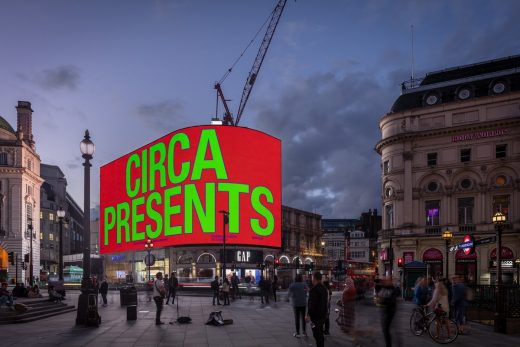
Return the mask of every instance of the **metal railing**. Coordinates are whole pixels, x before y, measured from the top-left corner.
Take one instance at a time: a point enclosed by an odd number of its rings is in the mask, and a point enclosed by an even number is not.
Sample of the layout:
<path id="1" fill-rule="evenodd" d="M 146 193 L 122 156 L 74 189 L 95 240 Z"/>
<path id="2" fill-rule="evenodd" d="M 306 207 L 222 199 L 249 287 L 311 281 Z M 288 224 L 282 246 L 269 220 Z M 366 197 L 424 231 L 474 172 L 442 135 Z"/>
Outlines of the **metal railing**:
<path id="1" fill-rule="evenodd" d="M 474 297 L 469 303 L 468 310 L 495 312 L 496 310 L 496 300 L 498 289 L 496 285 L 469 285 L 468 287 L 473 291 Z M 503 308 L 504 316 L 507 318 L 520 318 L 520 286 L 516 285 L 502 285 Z"/>

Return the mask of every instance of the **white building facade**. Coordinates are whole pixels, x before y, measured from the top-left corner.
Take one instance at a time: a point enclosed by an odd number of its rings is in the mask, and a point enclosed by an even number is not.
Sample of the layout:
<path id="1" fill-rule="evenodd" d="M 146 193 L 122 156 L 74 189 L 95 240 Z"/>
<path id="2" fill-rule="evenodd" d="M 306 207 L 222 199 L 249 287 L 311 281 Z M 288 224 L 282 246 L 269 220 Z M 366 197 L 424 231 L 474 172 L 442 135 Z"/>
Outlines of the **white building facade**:
<path id="1" fill-rule="evenodd" d="M 381 139 L 375 149 L 381 156 L 382 178 L 383 229 L 379 235 L 379 274 L 398 276 L 397 259 L 423 262 L 433 278 L 462 273 L 469 283 L 495 284 L 496 265 L 496 243 L 490 243 L 476 247 L 474 254 L 467 255 L 462 250 L 447 252 L 446 242 L 441 237 L 443 231 L 449 229 L 454 235 L 449 245 L 459 244 L 466 234 L 477 240 L 495 236 L 496 232 L 491 218 L 496 211 L 501 211 L 508 219 L 503 231 L 502 254 L 503 283 L 516 281 L 515 259 L 520 258 L 520 55 L 496 60 L 429 73 L 420 84 L 408 87 L 403 83 L 403 93 L 395 102 L 391 111 L 380 120 Z"/>
<path id="2" fill-rule="evenodd" d="M 1 262 L 0 266 L 1 276 L 12 283 L 17 282 L 29 282 L 29 263 L 25 271 L 22 266 L 26 254 L 32 254 L 33 274 L 35 280 L 39 278 L 40 265 L 40 190 L 43 180 L 40 176 L 40 158 L 36 151 L 32 130 L 32 111 L 30 102 L 19 100 L 17 108 L 17 130 L 16 132 L 4 118 L 0 117 L 0 256 Z M 7 260 L 7 254 L 13 251 L 18 259 L 17 266 L 10 264 Z M 32 241 L 29 232 L 31 224 L 33 232 Z"/>

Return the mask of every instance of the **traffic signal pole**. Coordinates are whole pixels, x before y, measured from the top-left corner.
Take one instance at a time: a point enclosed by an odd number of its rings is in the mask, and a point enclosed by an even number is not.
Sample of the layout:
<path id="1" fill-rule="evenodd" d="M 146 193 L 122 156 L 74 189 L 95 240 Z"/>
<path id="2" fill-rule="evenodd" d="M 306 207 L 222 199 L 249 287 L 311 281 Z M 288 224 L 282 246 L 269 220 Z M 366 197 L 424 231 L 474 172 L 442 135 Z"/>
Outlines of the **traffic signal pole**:
<path id="1" fill-rule="evenodd" d="M 15 259 L 15 286 L 16 286 L 18 282 L 17 283 L 18 273 L 18 254 L 15 253 L 14 255 Z"/>

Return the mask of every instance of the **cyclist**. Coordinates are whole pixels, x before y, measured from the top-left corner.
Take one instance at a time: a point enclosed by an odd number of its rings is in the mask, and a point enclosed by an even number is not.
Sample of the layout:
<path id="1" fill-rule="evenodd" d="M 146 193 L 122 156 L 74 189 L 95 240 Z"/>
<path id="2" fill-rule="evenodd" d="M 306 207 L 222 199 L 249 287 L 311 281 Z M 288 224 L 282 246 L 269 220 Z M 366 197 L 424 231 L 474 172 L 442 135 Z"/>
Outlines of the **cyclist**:
<path id="1" fill-rule="evenodd" d="M 428 304 L 427 304 L 431 309 L 435 310 L 436 315 L 441 316 L 441 324 L 436 326 L 438 336 L 440 335 L 440 331 L 443 325 L 448 330 L 448 334 L 451 335 L 449 324 L 448 320 L 450 307 L 449 306 L 448 291 L 442 280 L 440 280 L 435 283 L 435 287 L 432 298 Z"/>

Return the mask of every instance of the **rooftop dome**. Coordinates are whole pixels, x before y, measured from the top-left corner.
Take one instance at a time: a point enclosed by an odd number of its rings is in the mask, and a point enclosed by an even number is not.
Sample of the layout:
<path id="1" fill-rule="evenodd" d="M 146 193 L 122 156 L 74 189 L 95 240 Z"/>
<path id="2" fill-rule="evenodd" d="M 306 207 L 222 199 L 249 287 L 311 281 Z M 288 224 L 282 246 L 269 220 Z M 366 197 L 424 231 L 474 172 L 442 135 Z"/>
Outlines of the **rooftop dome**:
<path id="1" fill-rule="evenodd" d="M 0 128 L 3 129 L 4 129 L 14 134 L 15 134 L 15 132 L 11 125 L 2 117 L 0 115 Z"/>

